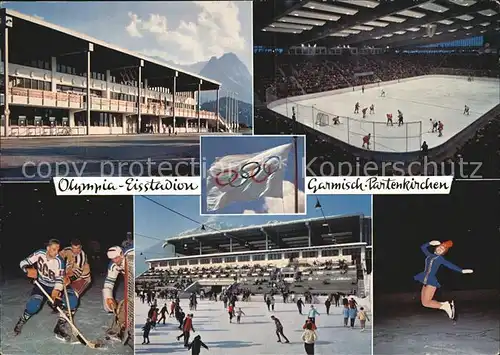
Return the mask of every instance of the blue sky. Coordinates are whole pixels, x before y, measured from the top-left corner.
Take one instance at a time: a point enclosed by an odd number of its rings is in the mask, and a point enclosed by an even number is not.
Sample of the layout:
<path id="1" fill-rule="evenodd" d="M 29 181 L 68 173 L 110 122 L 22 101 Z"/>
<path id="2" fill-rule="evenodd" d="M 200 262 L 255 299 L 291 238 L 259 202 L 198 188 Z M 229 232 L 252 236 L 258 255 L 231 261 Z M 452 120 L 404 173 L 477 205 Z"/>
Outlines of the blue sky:
<path id="1" fill-rule="evenodd" d="M 165 209 L 140 196 L 135 196 L 135 245 L 138 261 L 136 267 L 138 273 L 144 271 L 146 266 L 143 262 L 144 255 L 140 257 L 140 253 L 170 237 L 176 236 L 183 232 L 199 229 L 199 225 L 191 221 Z M 270 221 L 289 221 L 310 218 L 322 217 L 321 210 L 315 210 L 316 196 L 307 196 L 307 216 L 271 216 L 263 214 L 257 215 L 233 216 L 199 216 L 199 204 L 200 198 L 196 196 L 155 196 L 150 198 L 182 214 L 202 223 L 213 225 L 218 229 L 265 224 Z M 327 195 L 318 196 L 326 216 L 362 213 L 371 217 L 371 195 Z M 149 258 L 157 258 L 166 255 L 162 248 L 158 247 L 154 251 L 144 254 Z"/>
<path id="2" fill-rule="evenodd" d="M 253 53 L 252 42 L 252 12 L 251 1 L 187 1 L 149 2 L 145 1 L 131 2 L 76 2 L 4 2 L 4 7 L 21 12 L 96 38 L 120 47 L 185 65 L 208 60 L 213 56 L 219 57 L 228 52 L 234 52 L 252 73 L 251 66 Z"/>
<path id="3" fill-rule="evenodd" d="M 201 153 L 203 165 L 201 170 L 203 171 L 206 178 L 206 172 L 215 161 L 216 158 L 226 156 L 230 151 L 232 155 L 241 154 L 256 153 L 285 144 L 293 142 L 290 136 L 265 137 L 251 136 L 223 137 L 212 136 L 210 137 L 202 137 L 201 146 Z M 237 202 L 214 212 L 218 214 L 234 214 L 243 213 L 244 210 L 251 211 L 262 212 L 267 210 L 265 199 L 260 199 L 253 201 Z M 299 170 L 299 182 L 298 187 L 300 191 L 304 191 L 304 179 L 303 172 L 305 171 L 304 162 L 304 140 L 302 136 L 299 136 L 297 141 Z M 289 154 L 287 166 L 285 173 L 285 181 L 294 182 L 294 173 L 293 150 Z M 203 197 L 206 196 L 206 184 L 202 184 L 202 213 L 215 214 L 212 212 L 206 212 L 206 199 Z"/>

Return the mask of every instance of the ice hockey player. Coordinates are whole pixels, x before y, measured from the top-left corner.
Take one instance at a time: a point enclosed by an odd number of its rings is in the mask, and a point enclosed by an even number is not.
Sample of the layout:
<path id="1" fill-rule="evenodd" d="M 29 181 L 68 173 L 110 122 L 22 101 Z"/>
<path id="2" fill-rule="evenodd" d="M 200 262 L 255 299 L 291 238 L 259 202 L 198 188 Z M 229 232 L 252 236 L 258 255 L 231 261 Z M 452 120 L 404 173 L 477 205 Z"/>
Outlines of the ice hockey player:
<path id="1" fill-rule="evenodd" d="M 365 148 L 365 144 L 366 145 L 366 149 L 370 150 L 370 143 L 371 133 L 369 133 L 369 134 L 363 137 L 363 143 L 362 148 Z"/>
<path id="2" fill-rule="evenodd" d="M 66 268 L 65 272 L 66 280 L 70 282 L 70 286 L 74 291 L 76 295 L 79 299 L 91 283 L 91 272 L 86 253 L 82 249 L 82 245 L 79 239 L 73 239 L 71 242 L 71 246 L 63 249 L 59 254 L 65 262 Z"/>
<path id="3" fill-rule="evenodd" d="M 333 125 L 337 125 L 340 124 L 339 116 L 333 116 L 332 121 Z"/>
<path id="4" fill-rule="evenodd" d="M 30 279 L 37 280 L 43 289 L 50 295 L 53 302 L 51 306 L 54 308 L 59 307 L 68 315 L 76 310 L 78 300 L 72 289 L 68 286 L 67 291 L 69 302 L 69 306 L 66 302 L 66 298 L 61 296 L 65 274 L 65 267 L 64 260 L 59 256 L 60 242 L 55 239 L 51 239 L 47 244 L 46 249 L 41 249 L 36 251 L 25 259 L 20 262 L 20 267 Z M 24 312 L 18 321 L 14 329 L 16 335 L 20 334 L 25 323 L 35 314 L 39 311 L 46 298 L 44 294 L 37 285 L 34 285 L 31 295 L 26 304 Z M 56 337 L 61 338 L 67 341 L 71 341 L 72 332 L 66 320 L 60 315 L 54 330 Z"/>
<path id="5" fill-rule="evenodd" d="M 243 309 L 239 308 L 238 309 L 236 312 L 237 322 L 239 324 L 241 320 L 241 316 L 243 315 L 247 315 L 241 310 Z"/>
<path id="6" fill-rule="evenodd" d="M 285 343 L 289 343 L 289 342 L 288 338 L 284 335 L 283 331 L 283 327 L 279 319 L 272 315 L 271 318 L 275 323 L 276 329 L 276 334 L 278 338 L 278 341 L 276 342 L 281 342 L 280 334 L 284 339 L 285 341 Z"/>
<path id="7" fill-rule="evenodd" d="M 373 102 L 370 106 L 370 110 L 369 113 L 371 114 L 375 114 L 374 106 Z"/>
<path id="8" fill-rule="evenodd" d="M 365 89 L 364 85 L 363 84 L 361 89 L 362 93 L 364 93 Z"/>
<path id="9" fill-rule="evenodd" d="M 125 250 L 118 246 L 114 246 L 109 248 L 107 252 L 107 256 L 111 261 L 108 266 L 107 275 L 102 292 L 103 298 L 104 308 L 106 311 L 111 313 L 116 311 L 117 303 L 113 296 L 113 292 L 116 280 L 120 274 L 125 274 L 126 255 L 134 250 L 132 249 L 125 249 Z"/>
<path id="10" fill-rule="evenodd" d="M 464 110 L 463 114 L 465 115 L 469 115 L 470 113 L 470 109 L 466 104 L 464 107 Z"/>
<path id="11" fill-rule="evenodd" d="M 399 109 L 398 111 L 398 126 L 400 126 L 404 124 L 403 117 L 403 115 L 401 111 Z"/>
<path id="12" fill-rule="evenodd" d="M 444 126 L 442 122 L 440 121 L 438 121 L 438 137 L 442 137 L 443 133 L 442 135 L 442 132 L 444 128 Z"/>
<path id="13" fill-rule="evenodd" d="M 193 352 L 190 354 L 195 355 L 199 355 L 201 352 L 201 347 L 203 347 L 208 350 L 209 350 L 208 346 L 201 340 L 201 336 L 199 335 L 198 335 L 194 338 L 193 342 L 188 345 L 188 350 L 190 350 Z"/>
<path id="14" fill-rule="evenodd" d="M 390 125 L 393 126 L 393 119 L 392 121 L 393 116 L 392 113 L 387 113 L 386 116 L 387 120 L 386 125 Z"/>
<path id="15" fill-rule="evenodd" d="M 360 105 L 359 102 L 356 102 L 354 109 L 354 113 L 357 114 L 355 113 L 359 113 L 359 109 Z"/>
<path id="16" fill-rule="evenodd" d="M 365 107 L 365 108 L 362 109 L 362 117 L 365 118 L 366 118 L 367 109 L 369 109 Z"/>
<path id="17" fill-rule="evenodd" d="M 437 121 L 432 119 L 431 117 L 430 119 L 431 129 L 431 133 L 433 133 L 437 131 L 438 123 Z"/>
<path id="18" fill-rule="evenodd" d="M 380 95 L 381 97 L 385 97 L 386 96 L 386 92 L 383 90 L 381 90 L 381 94 Z"/>

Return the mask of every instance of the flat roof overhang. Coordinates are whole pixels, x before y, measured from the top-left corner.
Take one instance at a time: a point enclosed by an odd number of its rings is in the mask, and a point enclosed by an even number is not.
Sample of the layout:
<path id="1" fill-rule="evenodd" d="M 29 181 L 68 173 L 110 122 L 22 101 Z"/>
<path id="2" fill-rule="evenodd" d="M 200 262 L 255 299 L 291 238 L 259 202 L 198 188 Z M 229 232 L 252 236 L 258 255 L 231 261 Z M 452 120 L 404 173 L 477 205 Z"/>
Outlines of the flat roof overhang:
<path id="1" fill-rule="evenodd" d="M 128 50 L 123 49 L 105 42 L 41 20 L 41 19 L 23 14 L 9 9 L 1 9 L 2 17 L 6 15 L 13 18 L 13 26 L 9 30 L 9 55 L 14 58 L 18 52 L 24 57 L 29 57 L 36 60 L 45 60 L 50 62 L 50 57 L 55 57 L 68 65 L 81 69 L 87 69 L 87 53 L 90 43 L 94 43 L 94 50 L 91 55 L 91 72 L 105 73 L 109 69 L 116 76 L 117 72 L 126 68 L 131 69 L 138 67 L 142 60 L 144 64 L 142 71 L 142 79 L 148 79 L 148 87 L 164 87 L 173 89 L 173 78 L 177 72 L 177 91 L 196 91 L 201 82 L 201 91 L 216 90 L 222 86 L 219 82 L 173 67 L 162 62 Z"/>

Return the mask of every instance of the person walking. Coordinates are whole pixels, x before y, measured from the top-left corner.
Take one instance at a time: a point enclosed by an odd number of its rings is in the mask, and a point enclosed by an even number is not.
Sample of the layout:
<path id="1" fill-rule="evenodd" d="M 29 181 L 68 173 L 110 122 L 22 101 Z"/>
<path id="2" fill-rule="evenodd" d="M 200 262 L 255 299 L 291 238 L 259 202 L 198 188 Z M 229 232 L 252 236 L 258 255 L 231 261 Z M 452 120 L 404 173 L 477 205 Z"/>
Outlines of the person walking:
<path id="1" fill-rule="evenodd" d="M 314 355 L 314 350 L 315 342 L 317 339 L 317 335 L 314 329 L 313 328 L 313 323 L 310 322 L 306 324 L 306 329 L 305 329 L 303 334 L 302 335 L 302 340 L 304 341 L 304 345 L 305 351 L 307 355 Z"/>
<path id="2" fill-rule="evenodd" d="M 369 322 L 369 319 L 363 307 L 361 307 L 358 313 L 358 317 L 360 321 L 361 328 L 361 332 L 365 331 L 365 326 L 367 319 Z"/>
<path id="3" fill-rule="evenodd" d="M 147 320 L 145 324 L 142 328 L 143 332 L 143 340 L 142 344 L 149 344 L 150 342 L 149 338 L 149 334 L 151 330 L 151 322 L 150 318 L 147 318 Z"/>

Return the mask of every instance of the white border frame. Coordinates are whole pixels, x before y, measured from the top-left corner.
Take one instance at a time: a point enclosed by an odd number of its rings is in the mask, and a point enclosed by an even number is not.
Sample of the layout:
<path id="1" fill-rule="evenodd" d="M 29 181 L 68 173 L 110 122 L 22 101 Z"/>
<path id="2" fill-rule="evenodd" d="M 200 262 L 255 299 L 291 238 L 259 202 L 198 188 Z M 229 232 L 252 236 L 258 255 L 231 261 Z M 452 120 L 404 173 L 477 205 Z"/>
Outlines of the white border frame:
<path id="1" fill-rule="evenodd" d="M 256 214 L 262 216 L 301 216 L 307 215 L 307 195 L 305 191 L 306 177 L 306 168 L 307 164 L 306 153 L 306 144 L 307 142 L 305 134 L 301 135 L 281 135 L 277 134 L 271 135 L 200 135 L 199 153 L 200 157 L 200 177 L 201 183 L 200 187 L 201 191 L 199 197 L 199 211 L 200 217 L 219 216 L 251 216 L 251 215 L 242 213 L 230 214 L 219 214 L 215 213 L 209 214 L 204 214 L 202 210 L 202 205 L 203 189 L 201 185 L 205 184 L 203 165 L 204 161 L 202 151 L 202 139 L 206 137 L 209 138 L 216 138 L 235 137 L 248 139 L 251 138 L 266 138 L 287 137 L 291 138 L 295 136 L 298 137 L 303 138 L 303 155 L 302 164 L 303 166 L 302 171 L 304 183 L 304 190 L 303 192 L 305 197 L 304 212 L 302 213 L 262 213 Z"/>

